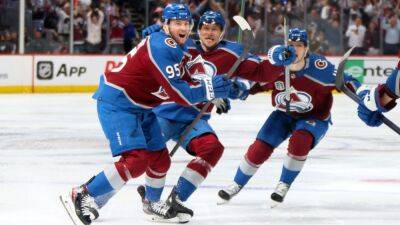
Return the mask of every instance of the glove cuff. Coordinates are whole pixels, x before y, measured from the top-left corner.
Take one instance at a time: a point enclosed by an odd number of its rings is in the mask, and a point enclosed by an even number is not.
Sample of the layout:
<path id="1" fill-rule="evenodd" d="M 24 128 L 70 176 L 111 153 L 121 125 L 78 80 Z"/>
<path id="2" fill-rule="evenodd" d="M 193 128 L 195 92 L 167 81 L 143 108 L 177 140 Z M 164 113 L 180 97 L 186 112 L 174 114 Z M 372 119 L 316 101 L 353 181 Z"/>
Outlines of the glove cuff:
<path id="1" fill-rule="evenodd" d="M 267 57 L 269 61 L 272 65 L 277 65 L 277 63 L 273 58 L 273 54 L 275 50 L 275 49 L 280 47 L 280 45 L 276 45 L 272 47 L 268 50 Z"/>
<path id="2" fill-rule="evenodd" d="M 213 85 L 212 78 L 211 77 L 206 75 L 207 74 L 198 74 L 191 77 L 193 78 L 193 79 L 201 81 L 203 85 L 205 92 L 205 98 L 209 101 L 215 98 L 215 94 Z"/>
<path id="3" fill-rule="evenodd" d="M 385 85 L 379 85 L 376 90 L 376 93 L 378 97 L 377 101 L 379 101 L 380 109 L 382 112 L 386 112 L 391 110 L 392 109 L 397 105 L 396 100 L 398 97 Z M 387 103 L 384 106 L 380 100 L 382 98 L 380 97 L 384 95 L 385 94 L 391 98 L 392 100 Z"/>

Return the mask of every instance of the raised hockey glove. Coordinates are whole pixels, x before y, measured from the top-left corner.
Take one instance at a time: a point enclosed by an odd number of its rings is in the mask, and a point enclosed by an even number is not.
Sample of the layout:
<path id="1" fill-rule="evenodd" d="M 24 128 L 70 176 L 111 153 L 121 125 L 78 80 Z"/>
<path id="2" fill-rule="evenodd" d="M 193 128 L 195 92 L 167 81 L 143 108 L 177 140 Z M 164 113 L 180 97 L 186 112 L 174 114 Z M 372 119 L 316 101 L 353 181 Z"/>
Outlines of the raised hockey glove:
<path id="1" fill-rule="evenodd" d="M 244 100 L 248 97 L 251 86 L 250 82 L 247 80 L 238 77 L 232 80 L 233 85 L 231 90 L 229 94 L 229 98 L 232 99 L 237 99 Z"/>
<path id="2" fill-rule="evenodd" d="M 231 107 L 229 99 L 225 99 L 217 98 L 212 101 L 214 105 L 215 105 L 217 109 L 216 112 L 219 114 L 228 113 L 228 112 L 231 108 Z"/>
<path id="3" fill-rule="evenodd" d="M 268 52 L 268 59 L 271 63 L 272 64 L 278 66 L 287 66 L 294 62 L 296 58 L 296 54 L 294 46 L 275 45 L 276 46 L 271 47 Z"/>
<path id="4" fill-rule="evenodd" d="M 142 30 L 142 38 L 144 38 L 149 35 L 155 32 L 157 32 L 161 30 L 161 26 L 157 24 L 153 24 L 153 25 L 147 27 Z"/>

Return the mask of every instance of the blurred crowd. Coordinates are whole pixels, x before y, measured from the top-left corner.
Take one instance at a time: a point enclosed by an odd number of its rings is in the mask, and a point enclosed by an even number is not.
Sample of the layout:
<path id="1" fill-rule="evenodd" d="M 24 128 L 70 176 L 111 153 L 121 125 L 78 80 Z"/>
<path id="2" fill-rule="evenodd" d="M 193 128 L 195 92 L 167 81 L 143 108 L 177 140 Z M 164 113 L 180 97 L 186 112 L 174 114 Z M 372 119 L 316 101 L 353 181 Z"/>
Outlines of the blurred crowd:
<path id="1" fill-rule="evenodd" d="M 70 0 L 26 0 L 25 25 L 25 53 L 56 53 L 65 54 L 70 52 L 70 22 L 73 21 L 73 49 L 76 54 L 121 54 L 129 52 L 140 40 L 140 32 L 147 25 L 157 23 L 161 24 L 161 17 L 163 9 L 167 4 L 174 2 L 182 2 L 187 3 L 194 17 L 193 37 L 196 38 L 196 23 L 203 12 L 213 10 L 221 12 L 227 20 L 226 38 L 230 40 L 238 40 L 238 29 L 232 19 L 234 15 L 240 14 L 242 0 L 146 0 L 100 0 L 74 0 L 72 21 Z M 299 26 L 308 30 L 309 37 L 309 44 L 311 51 L 328 55 L 339 55 L 349 48 L 355 46 L 354 54 L 367 55 L 375 55 L 379 54 L 390 55 L 399 54 L 400 46 L 400 0 L 245 0 L 244 15 L 252 28 L 255 38 L 253 49 L 255 53 L 265 53 L 268 48 L 276 44 L 282 44 L 284 40 L 283 18 L 285 14 L 289 19 L 290 26 Z M 18 0 L 0 0 L 0 53 L 18 53 L 18 21 L 14 15 L 18 15 Z"/>

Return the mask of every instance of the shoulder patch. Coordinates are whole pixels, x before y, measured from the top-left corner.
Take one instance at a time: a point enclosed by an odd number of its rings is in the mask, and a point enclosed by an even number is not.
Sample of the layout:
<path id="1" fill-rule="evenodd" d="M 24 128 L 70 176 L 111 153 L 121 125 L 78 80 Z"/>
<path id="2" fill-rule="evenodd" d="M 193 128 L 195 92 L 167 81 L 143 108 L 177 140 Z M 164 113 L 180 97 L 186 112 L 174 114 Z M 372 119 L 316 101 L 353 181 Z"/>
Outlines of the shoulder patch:
<path id="1" fill-rule="evenodd" d="M 322 59 L 318 59 L 314 61 L 314 64 L 316 68 L 322 70 L 326 68 L 327 68 L 328 64 L 328 62 L 326 60 Z"/>
<path id="2" fill-rule="evenodd" d="M 177 47 L 177 43 L 171 38 L 166 38 L 164 42 L 165 42 L 166 45 L 172 47 L 172 48 L 176 48 Z"/>

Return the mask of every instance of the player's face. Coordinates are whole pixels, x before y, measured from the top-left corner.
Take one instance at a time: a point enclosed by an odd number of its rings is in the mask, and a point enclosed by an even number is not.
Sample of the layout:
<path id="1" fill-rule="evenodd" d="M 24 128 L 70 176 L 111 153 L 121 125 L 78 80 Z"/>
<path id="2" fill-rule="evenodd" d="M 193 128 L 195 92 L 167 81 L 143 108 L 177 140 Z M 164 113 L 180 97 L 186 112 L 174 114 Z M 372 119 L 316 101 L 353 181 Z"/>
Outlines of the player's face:
<path id="1" fill-rule="evenodd" d="M 288 44 L 293 46 L 295 48 L 296 54 L 296 60 L 292 63 L 294 64 L 298 63 L 303 60 L 306 54 L 308 49 L 307 46 L 305 46 L 303 42 L 301 42 L 289 41 Z"/>
<path id="2" fill-rule="evenodd" d="M 203 50 L 210 50 L 212 49 L 219 43 L 222 32 L 221 27 L 216 24 L 203 24 L 199 30 L 199 37 L 202 45 L 205 49 Z"/>
<path id="3" fill-rule="evenodd" d="M 183 45 L 186 41 L 188 38 L 190 31 L 190 23 L 189 21 L 181 20 L 170 20 L 168 26 L 169 33 L 174 40 L 180 45 Z"/>

